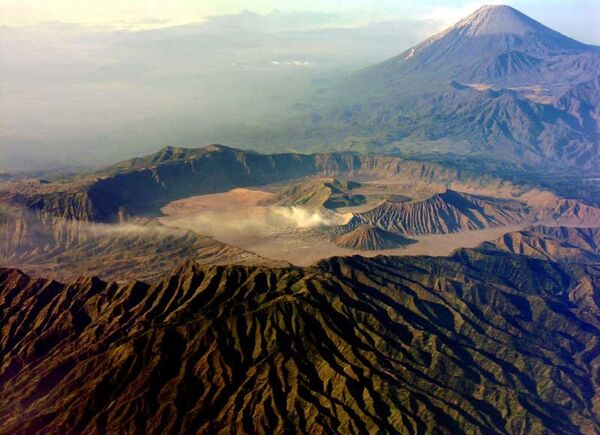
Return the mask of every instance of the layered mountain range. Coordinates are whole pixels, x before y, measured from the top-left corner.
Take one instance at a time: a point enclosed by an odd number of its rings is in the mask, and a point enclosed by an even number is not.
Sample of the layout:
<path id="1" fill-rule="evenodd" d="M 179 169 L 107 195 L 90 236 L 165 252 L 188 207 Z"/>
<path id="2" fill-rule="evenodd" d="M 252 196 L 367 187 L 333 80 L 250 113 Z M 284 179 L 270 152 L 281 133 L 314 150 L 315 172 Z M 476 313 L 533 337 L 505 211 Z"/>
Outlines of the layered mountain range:
<path id="1" fill-rule="evenodd" d="M 0 431 L 4 433 L 31 433 L 132 432 L 136 433 L 279 432 L 378 432 L 593 433 L 600 430 L 598 373 L 600 369 L 598 351 L 600 332 L 597 291 L 600 277 L 598 267 L 571 266 L 504 253 L 462 249 L 450 258 L 413 257 L 333 258 L 306 269 L 231 266 L 205 267 L 189 261 L 153 285 L 135 281 L 119 285 L 88 277 L 68 284 L 28 276 L 17 270 L 0 269 L 0 383 Z"/>
<path id="2" fill-rule="evenodd" d="M 486 6 L 447 30 L 381 64 L 343 78 L 325 82 L 309 108 L 309 121 L 291 131 L 290 142 L 375 151 L 379 154 L 347 152 L 263 154 L 215 145 L 202 148 L 166 147 L 153 154 L 119 162 L 100 171 L 56 180 L 2 179 L 0 187 L 0 434 L 147 433 L 486 433 L 600 434 L 600 201 L 594 171 L 600 171 L 600 49 L 567 38 L 507 6 Z M 332 253 L 405 248 L 424 240 L 433 256 L 332 257 Z M 268 253 L 297 251 L 313 263 L 305 268 L 266 258 L 232 244 L 259 251 L 271 242 Z M 474 230 L 483 230 L 467 244 L 443 258 L 435 249 Z M 223 240 L 235 233 L 230 245 L 203 235 L 211 226 L 222 226 Z M 257 186 L 265 186 L 265 191 L 236 188 Z"/>
<path id="3" fill-rule="evenodd" d="M 312 111 L 299 136 L 291 139 L 319 147 L 319 143 L 346 149 L 399 152 L 405 154 L 457 156 L 468 155 L 483 159 L 508 161 L 518 164 L 565 170 L 565 166 L 593 172 L 600 170 L 600 48 L 581 43 L 552 30 L 508 6 L 485 6 L 452 27 L 391 59 L 347 77 L 323 82 L 312 101 L 306 104 Z"/>

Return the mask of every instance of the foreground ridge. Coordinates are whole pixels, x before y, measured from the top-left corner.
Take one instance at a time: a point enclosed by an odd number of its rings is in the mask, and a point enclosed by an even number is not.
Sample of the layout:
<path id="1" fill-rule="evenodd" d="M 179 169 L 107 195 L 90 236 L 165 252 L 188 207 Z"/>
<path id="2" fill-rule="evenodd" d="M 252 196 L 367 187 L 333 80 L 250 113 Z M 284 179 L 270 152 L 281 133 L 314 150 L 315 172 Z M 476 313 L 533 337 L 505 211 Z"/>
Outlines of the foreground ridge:
<path id="1" fill-rule="evenodd" d="M 598 267 L 571 266 L 513 255 L 463 249 L 450 258 L 353 257 L 327 259 L 310 268 L 271 269 L 264 267 L 226 266 L 205 267 L 189 261 L 154 285 L 134 281 L 118 285 L 95 279 L 82 279 L 70 284 L 32 278 L 14 269 L 0 269 L 0 384 L 0 433 L 136 432 L 143 433 L 295 431 L 424 433 L 429 431 L 507 433 L 533 432 L 572 433 L 600 430 L 598 384 L 599 364 Z"/>

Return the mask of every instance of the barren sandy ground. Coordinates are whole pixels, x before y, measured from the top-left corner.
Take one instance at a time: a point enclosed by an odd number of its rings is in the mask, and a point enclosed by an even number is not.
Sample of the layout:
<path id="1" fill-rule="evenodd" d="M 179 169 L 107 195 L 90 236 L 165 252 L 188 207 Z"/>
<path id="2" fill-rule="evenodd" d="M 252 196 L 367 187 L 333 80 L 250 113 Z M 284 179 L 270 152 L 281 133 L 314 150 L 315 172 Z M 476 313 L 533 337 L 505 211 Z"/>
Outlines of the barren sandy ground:
<path id="1" fill-rule="evenodd" d="M 297 216 L 280 215 L 277 208 L 256 206 L 259 202 L 269 198 L 273 193 L 257 190 L 238 188 L 225 193 L 197 196 L 172 202 L 162 209 L 164 215 L 158 219 L 165 225 L 190 229 L 198 233 L 211 236 L 223 242 L 234 245 L 272 259 L 284 260 L 299 266 L 310 265 L 321 259 L 333 256 L 360 254 L 369 257 L 380 255 L 421 255 L 444 256 L 461 247 L 473 247 L 485 241 L 493 240 L 508 232 L 522 229 L 522 226 L 507 227 L 445 235 L 432 235 L 413 237 L 418 242 L 403 249 L 376 251 L 359 251 L 339 247 L 329 240 L 327 235 L 320 234 L 319 228 L 341 223 L 325 215 L 315 220 L 312 214 Z M 394 187 L 385 189 L 386 193 L 395 191 Z M 379 188 L 369 186 L 371 193 Z M 340 218 L 345 219 L 341 214 L 336 215 Z M 309 222 L 304 225 L 306 218 Z"/>
<path id="2" fill-rule="evenodd" d="M 294 234 L 284 234 L 272 239 L 256 238 L 254 240 L 246 239 L 242 241 L 234 240 L 220 240 L 228 243 L 233 244 L 268 258 L 283 260 L 299 266 L 309 266 L 322 259 L 334 256 L 360 255 L 366 257 L 373 257 L 379 255 L 387 255 L 412 256 L 417 255 L 446 256 L 452 253 L 455 249 L 463 247 L 474 247 L 485 241 L 491 241 L 496 239 L 508 232 L 521 230 L 524 226 L 515 226 L 443 235 L 433 235 L 413 237 L 418 242 L 403 249 L 398 249 L 375 251 L 359 251 L 338 247 L 326 237 L 313 236 L 309 234 L 298 233 Z"/>
<path id="3" fill-rule="evenodd" d="M 190 197 L 172 202 L 166 205 L 162 210 L 163 214 L 172 217 L 177 217 L 190 216 L 206 210 L 219 211 L 236 210 L 240 208 L 250 208 L 254 207 L 261 201 L 269 199 L 274 193 L 259 190 L 255 190 L 244 188 L 236 188 L 227 192 Z"/>

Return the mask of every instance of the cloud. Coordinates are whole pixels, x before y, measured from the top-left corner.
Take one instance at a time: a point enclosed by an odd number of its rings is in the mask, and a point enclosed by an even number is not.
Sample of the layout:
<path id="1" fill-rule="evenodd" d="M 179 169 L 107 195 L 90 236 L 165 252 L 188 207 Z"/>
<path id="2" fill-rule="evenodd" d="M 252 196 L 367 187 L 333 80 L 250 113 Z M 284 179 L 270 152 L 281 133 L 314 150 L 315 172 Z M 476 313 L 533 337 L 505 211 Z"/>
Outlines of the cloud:
<path id="1" fill-rule="evenodd" d="M 173 19 L 150 17 L 140 19 L 126 20 L 115 21 L 111 27 L 118 29 L 137 30 L 149 29 L 153 29 L 175 25 L 177 24 Z"/>
<path id="2" fill-rule="evenodd" d="M 422 14 L 421 17 L 424 20 L 428 20 L 440 24 L 440 31 L 445 29 L 455 24 L 481 7 L 485 5 L 502 4 L 503 2 L 499 0 L 487 0 L 485 1 L 472 2 L 459 7 L 453 6 L 441 6 L 433 7 Z"/>
<path id="3" fill-rule="evenodd" d="M 200 23 L 173 27 L 156 22 L 148 12 L 133 18 L 142 28 L 144 23 L 162 28 L 132 32 L 113 31 L 72 24 L 52 23 L 26 28 L 1 28 L 4 54 L 2 89 L 3 103 L 0 107 L 3 128 L 0 132 L 0 165 L 6 170 L 42 169 L 82 163 L 94 165 L 107 163 L 149 152 L 167 143 L 179 144 L 224 142 L 242 147 L 255 137 L 256 129 L 269 129 L 273 120 L 293 110 L 296 102 L 310 92 L 313 78 L 343 70 L 350 71 L 391 57 L 419 40 L 413 34 L 415 27 L 402 24 L 373 25 L 366 28 L 323 28 L 334 16 L 294 13 L 260 15 L 249 13 L 211 18 Z M 239 110 L 250 106 L 253 110 Z"/>
<path id="4" fill-rule="evenodd" d="M 346 216 L 335 213 L 331 213 L 311 210 L 304 208 L 292 206 L 293 207 L 277 207 L 273 208 L 273 213 L 278 216 L 291 225 L 297 228 L 308 228 L 320 226 L 326 226 L 341 225 L 347 222 Z"/>
<path id="5" fill-rule="evenodd" d="M 273 65 L 292 66 L 308 66 L 313 64 L 310 62 L 297 60 L 291 61 L 279 61 L 275 60 L 271 62 Z"/>

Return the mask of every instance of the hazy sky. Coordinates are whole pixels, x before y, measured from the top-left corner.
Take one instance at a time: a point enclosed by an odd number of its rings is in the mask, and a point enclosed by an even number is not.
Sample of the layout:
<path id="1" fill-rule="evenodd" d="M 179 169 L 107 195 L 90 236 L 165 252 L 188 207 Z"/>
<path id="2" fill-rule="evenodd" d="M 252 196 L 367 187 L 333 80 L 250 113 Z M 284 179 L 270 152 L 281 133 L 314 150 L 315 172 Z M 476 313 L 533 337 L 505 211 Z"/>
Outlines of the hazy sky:
<path id="1" fill-rule="evenodd" d="M 145 0 L 0 0 L 0 165 L 0 169 L 19 170 L 60 166 L 73 163 L 101 164 L 153 151 L 164 144 L 194 146 L 215 142 L 241 147 L 246 144 L 236 142 L 236 131 L 253 131 L 261 138 L 263 121 L 289 112 L 319 80 L 375 64 L 400 53 L 492 1 L 462 0 Z M 600 45 L 600 0 L 514 0 L 507 3 L 550 27 L 583 42 Z"/>
<path id="2" fill-rule="evenodd" d="M 431 18 L 450 24 L 483 4 L 490 3 L 507 3 L 561 31 L 588 42 L 600 42 L 600 0 L 519 0 L 500 2 L 495 1 L 451 0 L 222 0 L 6 0 L 0 0 L 1 17 L 3 24 L 15 26 L 37 24 L 41 22 L 54 21 L 106 26 L 129 29 L 138 29 L 168 26 L 201 21 L 210 16 L 230 14 L 246 10 L 264 14 L 278 9 L 285 12 L 296 11 L 336 12 L 336 21 L 331 25 L 363 25 L 369 22 L 400 18 Z"/>

